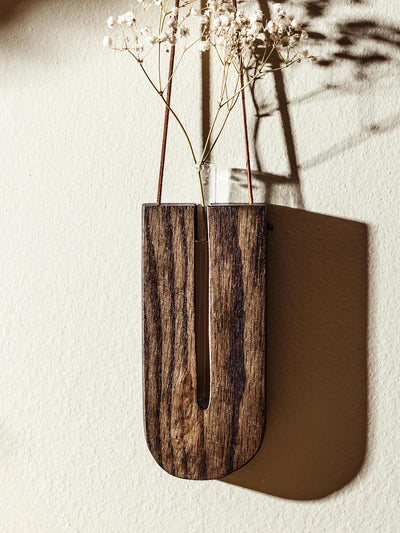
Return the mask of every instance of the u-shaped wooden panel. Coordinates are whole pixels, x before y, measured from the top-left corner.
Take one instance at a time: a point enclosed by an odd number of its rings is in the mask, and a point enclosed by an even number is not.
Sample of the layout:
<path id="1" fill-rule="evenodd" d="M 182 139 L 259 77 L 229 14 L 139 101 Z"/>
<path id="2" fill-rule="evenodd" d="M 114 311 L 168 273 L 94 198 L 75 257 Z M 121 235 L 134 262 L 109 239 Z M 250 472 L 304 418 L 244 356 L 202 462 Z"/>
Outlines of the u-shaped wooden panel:
<path id="1" fill-rule="evenodd" d="M 266 219 L 266 205 L 215 205 L 207 208 L 209 250 L 210 400 L 208 409 L 199 408 L 197 400 L 195 337 L 195 293 L 194 260 L 196 209 L 194 205 L 143 205 L 143 370 L 145 434 L 149 449 L 160 466 L 174 476 L 189 479 L 216 479 L 224 477 L 241 467 L 255 455 L 261 443 L 264 429 L 265 412 Z"/>

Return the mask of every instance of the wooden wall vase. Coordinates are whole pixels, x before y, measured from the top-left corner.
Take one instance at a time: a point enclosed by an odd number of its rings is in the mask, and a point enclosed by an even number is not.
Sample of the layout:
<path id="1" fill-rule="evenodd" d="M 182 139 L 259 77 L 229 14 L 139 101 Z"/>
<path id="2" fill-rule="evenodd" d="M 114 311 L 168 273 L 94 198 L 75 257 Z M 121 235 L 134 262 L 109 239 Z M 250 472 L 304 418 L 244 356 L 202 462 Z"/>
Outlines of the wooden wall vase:
<path id="1" fill-rule="evenodd" d="M 265 343 L 266 283 L 266 205 L 217 205 L 208 207 L 209 286 L 205 288 L 209 295 L 210 400 L 207 409 L 200 408 L 197 400 L 195 318 L 195 259 L 196 205 L 167 205 L 143 205 L 143 364 L 145 433 L 148 446 L 157 463 L 173 476 L 190 479 L 216 479 L 224 477 L 241 467 L 255 455 L 262 441 L 265 417 Z"/>

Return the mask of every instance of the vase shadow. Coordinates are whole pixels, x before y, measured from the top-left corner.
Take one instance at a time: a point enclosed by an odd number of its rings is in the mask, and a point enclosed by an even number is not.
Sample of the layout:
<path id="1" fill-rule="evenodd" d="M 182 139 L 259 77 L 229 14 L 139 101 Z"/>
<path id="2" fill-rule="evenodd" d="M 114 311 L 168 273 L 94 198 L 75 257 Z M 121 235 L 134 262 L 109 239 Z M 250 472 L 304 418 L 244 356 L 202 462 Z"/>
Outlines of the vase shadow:
<path id="1" fill-rule="evenodd" d="M 303 197 L 299 180 L 290 175 L 289 176 L 252 170 L 252 187 L 254 198 L 256 203 L 260 201 L 267 204 L 274 203 L 283 204 L 290 207 L 304 208 Z M 248 199 L 247 177 L 247 173 L 245 169 L 233 168 L 225 170 L 219 170 L 216 182 L 216 203 L 226 202 L 231 203 L 247 203 Z"/>
<path id="2" fill-rule="evenodd" d="M 268 494 L 290 499 L 305 500 L 323 498 L 349 483 L 363 466 L 367 443 L 367 326 L 368 304 L 368 232 L 365 224 L 271 204 L 268 208 L 269 235 L 268 239 L 267 354 L 267 419 L 264 439 L 258 454 L 245 466 L 222 481 Z"/>

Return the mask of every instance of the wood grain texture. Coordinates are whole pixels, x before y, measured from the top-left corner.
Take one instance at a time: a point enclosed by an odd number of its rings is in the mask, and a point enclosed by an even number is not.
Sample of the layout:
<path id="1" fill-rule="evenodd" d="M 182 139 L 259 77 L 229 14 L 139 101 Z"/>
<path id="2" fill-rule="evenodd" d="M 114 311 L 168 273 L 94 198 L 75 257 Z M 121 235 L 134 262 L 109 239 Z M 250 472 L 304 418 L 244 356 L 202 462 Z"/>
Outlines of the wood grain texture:
<path id="1" fill-rule="evenodd" d="M 260 446 L 263 435 L 265 412 L 266 209 L 265 205 L 208 206 L 209 265 L 210 359 L 211 388 L 208 409 L 200 408 L 197 401 L 195 336 L 195 306 L 194 261 L 196 210 L 194 205 L 145 205 L 143 209 L 143 369 L 145 434 L 149 449 L 160 466 L 175 476 L 190 479 L 219 479 L 238 469 L 254 456 Z"/>

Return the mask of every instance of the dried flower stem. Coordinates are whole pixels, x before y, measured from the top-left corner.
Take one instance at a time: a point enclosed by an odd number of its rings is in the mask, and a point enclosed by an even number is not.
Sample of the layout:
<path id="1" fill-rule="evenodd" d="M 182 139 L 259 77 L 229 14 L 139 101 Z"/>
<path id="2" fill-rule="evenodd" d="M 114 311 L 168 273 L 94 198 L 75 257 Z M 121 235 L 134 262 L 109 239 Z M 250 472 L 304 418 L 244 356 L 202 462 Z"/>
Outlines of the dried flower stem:
<path id="1" fill-rule="evenodd" d="M 162 188 L 164 172 L 166 151 L 167 143 L 167 137 L 169 121 L 170 107 L 172 87 L 172 78 L 174 70 L 175 48 L 174 44 L 171 49 L 169 67 L 169 71 L 167 87 L 166 105 L 165 112 L 163 133 L 161 153 L 159 175 L 157 195 L 157 204 L 161 205 Z M 178 9 L 179 7 L 179 0 L 175 0 L 175 8 Z M 177 12 L 174 18 L 177 20 Z"/>
<path id="2" fill-rule="evenodd" d="M 132 55 L 139 64 L 142 71 L 152 87 L 155 91 L 160 97 L 166 107 L 173 116 L 177 122 L 184 135 L 189 147 L 190 152 L 194 163 L 196 166 L 197 162 L 192 143 L 191 144 L 190 138 L 184 126 L 179 118 L 175 112 L 169 104 L 163 95 L 162 91 L 159 91 L 154 83 L 143 66 L 142 62 L 136 58 L 136 56 L 128 49 L 127 51 Z M 200 190 L 201 204 L 204 208 L 205 205 L 203 188 L 200 174 L 201 173 L 197 172 Z"/>
<path id="3" fill-rule="evenodd" d="M 165 163 L 169 115 L 173 116 L 187 141 L 194 164 L 198 166 L 208 159 L 221 135 L 228 118 L 240 96 L 242 104 L 249 203 L 253 203 L 249 145 L 245 95 L 245 89 L 268 72 L 281 70 L 303 59 L 314 61 L 314 57 L 308 55 L 307 50 L 299 50 L 299 44 L 307 35 L 296 18 L 288 15 L 279 3 L 273 5 L 274 16 L 267 22 L 261 11 L 256 9 L 249 17 L 235 5 L 237 0 L 206 0 L 206 6 L 189 8 L 196 0 L 169 0 L 138 0 L 138 4 L 126 13 L 115 18 L 111 16 L 107 21 L 107 27 L 119 29 L 123 44 L 122 48 L 117 46 L 117 39 L 105 36 L 104 46 L 127 52 L 135 59 L 151 86 L 162 100 L 165 110 L 157 200 L 160 204 Z M 218 95 L 216 109 L 199 159 L 196 158 L 189 134 L 171 103 L 172 79 L 183 63 L 183 56 L 196 45 L 201 52 L 213 50 L 222 66 L 221 86 Z M 145 15 L 152 5 L 159 9 L 158 30 L 155 34 L 144 24 Z M 154 81 L 144 66 L 144 61 L 155 47 L 157 48 L 157 72 Z M 161 53 L 164 49 L 171 54 L 167 80 L 163 82 Z M 190 21 L 200 29 L 200 36 L 190 40 Z M 273 69 L 269 62 L 270 56 L 276 52 L 281 63 Z M 204 207 L 204 196 L 200 172 L 198 172 L 201 202 Z M 183 51 L 177 56 L 176 44 L 179 39 L 183 44 Z M 257 54 L 263 48 L 262 58 Z"/>

